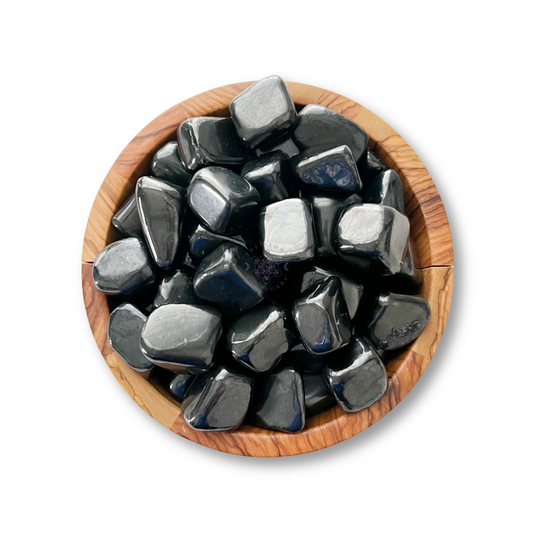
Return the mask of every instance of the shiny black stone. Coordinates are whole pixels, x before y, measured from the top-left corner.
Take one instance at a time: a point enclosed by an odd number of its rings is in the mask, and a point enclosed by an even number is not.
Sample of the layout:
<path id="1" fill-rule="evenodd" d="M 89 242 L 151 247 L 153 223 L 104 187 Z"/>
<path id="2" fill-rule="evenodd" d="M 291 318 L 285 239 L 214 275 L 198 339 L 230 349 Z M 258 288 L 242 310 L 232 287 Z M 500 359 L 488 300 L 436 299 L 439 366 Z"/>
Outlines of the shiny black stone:
<path id="1" fill-rule="evenodd" d="M 305 261 L 314 257 L 316 248 L 313 229 L 312 210 L 310 203 L 304 199 L 296 198 L 291 198 L 265 206 L 262 211 L 260 217 L 260 235 L 264 256 L 269 260 L 275 262 L 286 262 Z"/>
<path id="2" fill-rule="evenodd" d="M 317 147 L 331 148 L 341 145 L 348 145 L 356 162 L 367 148 L 368 136 L 364 129 L 349 119 L 329 109 L 319 105 L 311 104 L 303 108 L 297 116 L 295 128 L 292 135 L 295 142 L 302 150 Z"/>
<path id="3" fill-rule="evenodd" d="M 242 143 L 237 135 L 233 121 L 229 118 L 205 117 L 194 117 L 185 120 L 178 128 L 178 146 L 181 159 L 189 170 L 195 172 L 199 169 L 210 165 L 235 166 L 243 164 L 253 156 Z"/>
<path id="4" fill-rule="evenodd" d="M 310 286 L 293 304 L 293 318 L 303 344 L 311 353 L 324 355 L 339 349 L 349 343 L 352 332 L 352 328 L 342 289 L 342 285 L 339 277 L 331 276 Z"/>
<path id="5" fill-rule="evenodd" d="M 357 162 L 359 174 L 365 186 L 366 186 L 378 175 L 382 172 L 388 170 L 388 166 L 379 159 L 368 147 Z"/>
<path id="6" fill-rule="evenodd" d="M 291 159 L 291 166 L 293 173 L 305 184 L 321 189 L 347 193 L 353 193 L 360 192 L 362 185 L 357 169 L 355 160 L 349 147 L 342 145 L 324 150 L 320 147 L 303 151 L 297 156 Z"/>
<path id="7" fill-rule="evenodd" d="M 178 248 L 186 200 L 186 192 L 182 188 L 159 179 L 145 176 L 140 178 L 137 183 L 136 190 L 137 205 L 146 242 L 155 263 L 162 269 L 167 269 L 171 267 L 174 261 Z"/>
<path id="8" fill-rule="evenodd" d="M 251 401 L 253 385 L 253 379 L 225 366 L 217 366 L 205 374 L 196 378 L 188 390 L 182 403 L 182 415 L 186 423 L 193 429 L 203 431 L 230 431 L 239 427 L 242 423 L 248 410 Z"/>
<path id="9" fill-rule="evenodd" d="M 358 261 L 365 262 L 384 273 L 395 274 L 400 271 L 406 252 L 409 235 L 409 221 L 406 216 L 390 207 L 376 204 L 351 204 L 342 213 L 337 226 L 336 237 L 336 245 L 338 253 L 350 262 L 353 258 L 356 267 Z"/>
<path id="10" fill-rule="evenodd" d="M 158 288 L 153 304 L 155 308 L 171 303 L 176 304 L 187 304 L 200 305 L 202 302 L 195 294 L 193 286 L 193 279 L 191 274 L 185 268 L 176 270 L 173 274 L 169 274 L 163 278 Z"/>
<path id="11" fill-rule="evenodd" d="M 287 180 L 289 171 L 287 158 L 283 153 L 278 151 L 271 154 L 267 154 L 249 162 L 244 166 L 241 175 L 258 190 L 261 196 L 262 204 L 265 205 L 284 200 L 289 197 L 288 189 L 285 184 Z"/>
<path id="12" fill-rule="evenodd" d="M 404 261 L 400 270 L 400 272 L 394 275 L 386 275 L 381 278 L 383 285 L 383 287 L 392 292 L 396 292 L 412 294 L 417 293 L 422 281 L 422 275 L 420 270 L 416 269 L 413 259 L 410 242 L 408 245 Z"/>
<path id="13" fill-rule="evenodd" d="M 301 431 L 305 426 L 305 402 L 302 378 L 296 370 L 290 367 L 285 367 L 270 374 L 256 378 L 253 402 L 250 408 L 250 422 L 257 426 L 290 433 Z"/>
<path id="14" fill-rule="evenodd" d="M 170 141 L 157 151 L 152 160 L 151 167 L 151 174 L 155 177 L 162 179 L 183 187 L 187 187 L 192 178 L 192 174 L 184 165 L 179 154 L 177 141 Z"/>
<path id="15" fill-rule="evenodd" d="M 377 401 L 385 393 L 387 386 L 387 372 L 377 353 L 370 343 L 363 337 L 356 336 L 347 347 L 327 359 L 324 371 L 324 376 L 338 403 L 343 410 L 349 413 L 359 411 L 368 407 Z"/>
<path id="16" fill-rule="evenodd" d="M 191 230 L 188 237 L 190 254 L 193 259 L 201 261 L 208 255 L 225 242 L 231 242 L 246 247 L 244 240 L 241 236 L 236 236 L 232 237 L 216 234 L 198 223 Z"/>
<path id="17" fill-rule="evenodd" d="M 265 302 L 236 319 L 229 327 L 226 333 L 226 346 L 236 360 L 247 368 L 257 373 L 268 372 L 278 364 L 284 354 L 289 351 L 296 339 L 290 328 L 290 314 L 284 309 L 270 302 Z"/>
<path id="18" fill-rule="evenodd" d="M 254 274 L 253 269 L 254 263 L 251 254 L 241 246 L 233 243 L 224 243 L 204 259 L 198 268 L 194 277 L 194 289 L 197 296 L 203 300 L 211 303 L 220 309 L 225 315 L 234 316 L 250 309 L 260 302 L 265 297 L 267 290 L 267 282 L 262 278 Z"/>
<path id="19" fill-rule="evenodd" d="M 143 237 L 143 231 L 137 208 L 135 194 L 128 199 L 114 215 L 112 218 L 112 223 L 115 228 L 125 235 L 132 237 Z"/>
<path id="20" fill-rule="evenodd" d="M 176 374 L 170 381 L 168 384 L 168 390 L 175 400 L 182 402 L 188 390 L 197 376 L 186 374 Z"/>
<path id="21" fill-rule="evenodd" d="M 386 170 L 374 178 L 370 183 L 365 191 L 364 200 L 367 203 L 373 203 L 387 205 L 394 208 L 401 213 L 405 212 L 402 184 L 399 175 L 393 170 Z"/>
<path id="22" fill-rule="evenodd" d="M 289 158 L 291 158 L 299 154 L 300 150 L 290 135 L 286 135 L 277 139 L 272 142 L 263 144 L 255 150 L 257 156 L 259 156 L 276 151 L 280 151 L 284 154 Z"/>
<path id="23" fill-rule="evenodd" d="M 167 304 L 157 308 L 150 314 L 142 332 L 140 346 L 144 355 L 155 364 L 178 373 L 198 374 L 207 371 L 211 366 L 215 347 L 222 333 L 221 313 L 212 307 L 183 304 Z"/>
<path id="24" fill-rule="evenodd" d="M 112 243 L 102 250 L 94 260 L 93 271 L 93 278 L 95 286 L 98 290 L 109 295 L 130 295 L 143 288 L 155 282 L 155 273 L 150 260 L 149 253 L 142 241 L 134 237 L 130 237 Z"/>
<path id="25" fill-rule="evenodd" d="M 202 169 L 195 174 L 188 190 L 188 199 L 190 208 L 206 227 L 215 233 L 229 235 L 238 233 L 249 220 L 256 217 L 261 203 L 260 193 L 247 181 L 241 176 L 227 169 L 220 167 L 210 167 Z"/>
<path id="26" fill-rule="evenodd" d="M 123 303 L 113 310 L 109 317 L 108 326 L 108 339 L 110 344 L 113 349 L 124 361 L 129 367 L 147 377 L 154 365 L 141 353 L 140 344 L 141 333 L 147 318 L 141 311 L 134 306 L 128 303 Z"/>
<path id="27" fill-rule="evenodd" d="M 323 359 L 321 355 L 314 354 L 306 350 L 303 344 L 298 344 L 291 349 L 285 357 L 284 361 L 286 360 L 287 364 L 296 368 L 300 371 L 306 373 L 314 373 L 321 372 L 323 365 Z"/>
<path id="28" fill-rule="evenodd" d="M 426 326 L 430 318 L 430 308 L 428 304 L 423 298 L 393 293 L 380 295 L 374 307 L 372 319 L 368 327 L 369 338 L 378 349 L 387 350 L 393 350 L 401 348 L 415 340 Z"/>
<path id="29" fill-rule="evenodd" d="M 317 374 L 302 374 L 305 398 L 306 416 L 311 417 L 335 405 L 336 405 L 336 400 L 328 386 L 322 373 Z"/>
<path id="30" fill-rule="evenodd" d="M 283 135 L 292 127 L 296 118 L 296 111 L 286 85 L 279 76 L 270 76 L 257 82 L 243 91 L 230 102 L 229 109 L 239 137 L 248 147 L 255 148 L 262 144 L 273 140 Z"/>
<path id="31" fill-rule="evenodd" d="M 363 284 L 355 280 L 349 275 L 341 269 L 327 266 L 323 266 L 314 265 L 302 275 L 301 291 L 302 293 L 308 290 L 310 286 L 331 276 L 339 277 L 342 287 L 342 291 L 350 319 L 353 319 L 357 311 L 364 289 Z"/>

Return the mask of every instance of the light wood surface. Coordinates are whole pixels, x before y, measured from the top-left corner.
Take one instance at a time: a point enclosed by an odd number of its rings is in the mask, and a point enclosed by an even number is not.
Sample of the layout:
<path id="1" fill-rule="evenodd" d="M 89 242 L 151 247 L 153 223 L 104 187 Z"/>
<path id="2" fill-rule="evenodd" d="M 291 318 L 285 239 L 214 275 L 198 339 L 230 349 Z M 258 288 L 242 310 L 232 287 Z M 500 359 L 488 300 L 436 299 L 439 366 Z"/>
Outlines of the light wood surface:
<path id="1" fill-rule="evenodd" d="M 358 413 L 348 414 L 335 407 L 310 419 L 305 430 L 297 434 L 287 434 L 246 426 L 234 432 L 208 433 L 194 431 L 187 426 L 180 415 L 180 405 L 157 386 L 130 369 L 110 347 L 106 335 L 109 310 L 105 296 L 95 289 L 92 279 L 92 262 L 99 251 L 118 237 L 111 225 L 112 215 L 132 192 L 138 177 L 148 173 L 151 157 L 160 146 L 174 138 L 178 125 L 188 117 L 206 115 L 227 116 L 227 107 L 231 99 L 253 82 L 246 82 L 218 88 L 196 96 L 169 109 L 144 128 L 126 147 L 112 167 L 99 190 L 90 214 L 83 244 L 82 263 L 83 294 L 89 322 L 98 346 L 112 372 L 125 390 L 148 414 L 179 435 L 208 447 L 233 454 L 263 457 L 295 455 L 325 448 L 356 435 L 380 419 L 401 401 L 419 379 L 432 357 L 443 333 L 451 303 L 453 280 L 453 252 L 451 236 L 445 210 L 437 190 L 427 171 L 412 149 L 393 129 L 371 112 L 347 98 L 323 89 L 297 83 L 286 83 L 296 104 L 303 105 L 314 103 L 328 107 L 359 123 L 369 134 L 371 148 L 392 168 L 398 171 L 403 183 L 406 202 L 406 213 L 410 219 L 413 254 L 416 266 L 422 270 L 423 280 L 421 293 L 429 302 L 432 312 L 430 322 L 419 338 L 408 348 L 386 365 L 389 377 L 388 389 L 382 398 L 369 408 Z"/>

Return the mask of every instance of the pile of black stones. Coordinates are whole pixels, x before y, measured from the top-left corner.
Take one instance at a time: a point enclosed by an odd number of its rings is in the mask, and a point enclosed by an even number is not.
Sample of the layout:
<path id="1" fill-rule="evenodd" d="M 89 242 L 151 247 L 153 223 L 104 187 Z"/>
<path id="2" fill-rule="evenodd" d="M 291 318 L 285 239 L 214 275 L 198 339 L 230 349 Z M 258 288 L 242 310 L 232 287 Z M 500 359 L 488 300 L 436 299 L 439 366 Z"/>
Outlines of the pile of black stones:
<path id="1" fill-rule="evenodd" d="M 303 431 L 307 419 L 337 404 L 348 414 L 369 407 L 387 391 L 387 374 L 384 363 L 418 336 L 431 317 L 428 303 L 419 296 L 421 278 L 413 263 L 401 179 L 368 148 L 368 135 L 358 124 L 327 108 L 312 104 L 297 110 L 282 79 L 273 75 L 250 86 L 230 102 L 230 117 L 196 117 L 185 120 L 177 129 L 177 140 L 166 143 L 153 156 L 150 175 L 138 178 L 135 193 L 113 217 L 113 225 L 124 237 L 101 250 L 94 262 L 93 277 L 96 288 L 107 295 L 111 310 L 107 334 L 112 348 L 134 370 L 158 381 L 181 405 L 185 423 L 198 431 L 231 431 L 243 423 L 286 432 Z"/>

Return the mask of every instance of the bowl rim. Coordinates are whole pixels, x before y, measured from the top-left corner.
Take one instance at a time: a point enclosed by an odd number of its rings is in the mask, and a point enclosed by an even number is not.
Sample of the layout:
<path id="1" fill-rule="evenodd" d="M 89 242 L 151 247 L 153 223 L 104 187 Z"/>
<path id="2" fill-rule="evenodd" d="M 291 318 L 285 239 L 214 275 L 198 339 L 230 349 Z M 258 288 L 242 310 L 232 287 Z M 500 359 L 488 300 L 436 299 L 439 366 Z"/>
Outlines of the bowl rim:
<path id="1" fill-rule="evenodd" d="M 190 98 L 168 109 L 151 122 L 132 139 L 116 160 L 100 187 L 90 213 L 84 237 L 82 256 L 82 287 L 85 306 L 92 333 L 107 364 L 123 388 L 147 413 L 178 435 L 213 449 L 238 455 L 265 457 L 296 455 L 325 448 L 356 435 L 380 419 L 399 403 L 413 387 L 428 365 L 442 336 L 450 308 L 453 285 L 453 248 L 450 230 L 443 203 L 429 174 L 416 154 L 400 135 L 381 119 L 358 103 L 328 90 L 300 83 L 286 82 L 293 101 L 298 105 L 318 104 L 329 108 L 360 124 L 369 134 L 369 148 L 400 175 L 404 191 L 406 212 L 411 224 L 411 237 L 414 261 L 423 278 L 422 294 L 430 304 L 432 315 L 427 327 L 417 339 L 396 357 L 387 363 L 388 387 L 381 399 L 368 408 L 357 413 L 346 414 L 337 406 L 311 417 L 302 433 L 288 434 L 245 425 L 233 432 L 198 432 L 188 427 L 180 415 L 180 406 L 157 383 L 145 380 L 141 375 L 129 368 L 111 348 L 107 339 L 107 324 L 109 313 L 106 296 L 95 289 L 92 277 L 92 264 L 99 251 L 118 236 L 111 224 L 112 215 L 133 192 L 137 179 L 146 173 L 152 156 L 164 143 L 174 139 L 177 127 L 187 118 L 205 115 L 226 116 L 230 100 L 254 82 L 241 82 L 213 89 Z"/>

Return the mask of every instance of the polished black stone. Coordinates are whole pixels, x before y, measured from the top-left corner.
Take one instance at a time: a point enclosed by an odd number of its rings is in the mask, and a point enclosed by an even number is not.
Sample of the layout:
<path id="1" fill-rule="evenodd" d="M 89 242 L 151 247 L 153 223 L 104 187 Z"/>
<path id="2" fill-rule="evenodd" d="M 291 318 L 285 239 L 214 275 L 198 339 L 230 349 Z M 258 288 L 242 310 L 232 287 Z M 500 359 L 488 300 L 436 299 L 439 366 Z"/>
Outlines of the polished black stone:
<path id="1" fill-rule="evenodd" d="M 184 165 L 179 154 L 177 141 L 170 141 L 157 151 L 152 160 L 151 167 L 151 174 L 155 177 L 163 179 L 172 183 L 186 188 L 192 178 L 192 174 Z"/>
<path id="2" fill-rule="evenodd" d="M 342 285 L 339 277 L 331 276 L 310 286 L 293 304 L 293 316 L 297 330 L 306 349 L 312 353 L 324 355 L 339 349 L 349 343 L 352 332 L 352 328 L 346 304 L 342 290 Z"/>
<path id="3" fill-rule="evenodd" d="M 399 175 L 393 170 L 386 170 L 376 176 L 369 184 L 365 191 L 364 200 L 367 203 L 373 203 L 387 205 L 396 209 L 401 213 L 405 212 L 402 184 Z"/>
<path id="4" fill-rule="evenodd" d="M 135 237 L 129 237 L 112 243 L 102 250 L 95 258 L 93 268 L 93 278 L 95 286 L 98 290 L 109 295 L 130 295 L 143 288 L 155 282 L 155 273 L 147 250 L 143 242 Z"/>
<path id="5" fill-rule="evenodd" d="M 279 76 L 270 76 L 257 82 L 243 91 L 230 102 L 229 109 L 239 137 L 248 147 L 255 148 L 264 143 L 269 142 L 285 134 L 294 124 L 296 117 L 296 111 L 286 85 Z"/>
<path id="6" fill-rule="evenodd" d="M 265 205 L 284 200 L 289 197 L 288 189 L 286 186 L 289 174 L 289 166 L 287 157 L 282 152 L 278 151 L 273 153 L 264 155 L 254 160 L 247 162 L 243 169 L 241 175 L 258 190 L 261 196 L 262 204 Z"/>
<path id="7" fill-rule="evenodd" d="M 260 302 L 265 297 L 267 290 L 267 281 L 253 272 L 254 261 L 250 253 L 241 246 L 233 243 L 224 243 L 204 259 L 198 268 L 194 277 L 194 289 L 197 296 L 203 300 L 211 303 L 220 309 L 226 316 L 234 316 L 250 309 Z"/>
<path id="8" fill-rule="evenodd" d="M 342 145 L 325 150 L 315 147 L 302 152 L 291 160 L 291 167 L 294 175 L 298 177 L 303 183 L 321 189 L 342 193 L 355 193 L 360 192 L 362 185 L 357 169 L 355 160 L 349 147 Z"/>
<path id="9" fill-rule="evenodd" d="M 182 268 L 176 270 L 174 273 L 166 275 L 161 282 L 158 288 L 153 304 L 155 308 L 171 303 L 176 304 L 194 304 L 198 305 L 202 303 L 200 299 L 195 294 L 193 286 L 193 277 L 186 269 Z"/>
<path id="10" fill-rule="evenodd" d="M 211 165 L 236 166 L 244 164 L 252 155 L 243 144 L 237 135 L 233 121 L 229 118 L 205 117 L 194 117 L 185 120 L 178 128 L 178 146 L 181 159 L 189 170 L 195 172 L 199 169 Z"/>
<path id="11" fill-rule="evenodd" d="M 144 176 L 137 181 L 136 191 L 137 205 L 145 239 L 153 259 L 160 268 L 167 269 L 171 267 L 175 259 L 179 244 L 181 229 L 186 203 L 186 193 L 184 189 L 178 186 L 171 184 L 160 179 Z"/>
<path id="12" fill-rule="evenodd" d="M 321 372 L 323 365 L 323 359 L 321 355 L 311 353 L 305 348 L 303 344 L 298 344 L 289 351 L 284 358 L 288 365 L 293 366 L 303 373 L 314 373 Z"/>
<path id="13" fill-rule="evenodd" d="M 327 359 L 324 371 L 324 376 L 338 403 L 343 410 L 349 413 L 359 411 L 368 407 L 377 401 L 384 393 L 387 387 L 387 372 L 377 353 L 370 343 L 363 337 L 356 336 L 348 346 Z"/>
<path id="14" fill-rule="evenodd" d="M 383 287 L 392 292 L 397 292 L 411 294 L 415 294 L 417 293 L 422 282 L 422 276 L 421 271 L 416 268 L 414 264 L 410 242 L 408 245 L 404 261 L 399 273 L 392 275 L 386 275 L 381 278 L 383 285 Z"/>
<path id="15" fill-rule="evenodd" d="M 341 145 L 348 145 L 356 162 L 367 148 L 368 136 L 364 129 L 349 119 L 329 109 L 319 105 L 311 104 L 303 108 L 297 116 L 295 128 L 292 135 L 295 142 L 302 150 L 317 147 L 322 147 L 330 148 Z"/>
<path id="16" fill-rule="evenodd" d="M 291 198 L 265 206 L 260 215 L 260 238 L 264 255 L 268 260 L 276 262 L 290 262 L 310 260 L 314 257 L 316 249 L 313 227 L 312 210 L 310 203 L 306 200 L 298 198 Z"/>
<path id="17" fill-rule="evenodd" d="M 342 291 L 350 319 L 353 319 L 356 313 L 361 300 L 364 288 L 363 284 L 352 277 L 340 268 L 314 265 L 302 275 L 301 291 L 302 293 L 308 290 L 310 286 L 331 276 L 335 276 L 339 278 L 342 286 Z"/>
<path id="18" fill-rule="evenodd" d="M 250 410 L 250 422 L 260 427 L 291 433 L 301 431 L 305 426 L 305 399 L 302 379 L 298 371 L 290 367 L 286 367 L 256 379 L 253 401 Z"/>
<path id="19" fill-rule="evenodd" d="M 112 223 L 115 228 L 125 235 L 132 237 L 143 237 L 143 231 L 137 208 L 135 194 L 133 194 L 121 207 L 114 215 L 112 218 Z"/>
<path id="20" fill-rule="evenodd" d="M 289 158 L 291 158 L 299 154 L 300 150 L 290 135 L 286 135 L 268 143 L 262 145 L 255 150 L 257 156 L 259 156 L 276 151 L 280 151 L 284 154 Z"/>
<path id="21" fill-rule="evenodd" d="M 200 170 L 194 176 L 188 190 L 188 200 L 190 208 L 206 227 L 215 233 L 229 235 L 238 233 L 244 225 L 257 216 L 261 200 L 259 192 L 247 181 L 241 176 L 225 168 L 219 167 L 209 167 Z"/>
<path id="22" fill-rule="evenodd" d="M 113 349 L 124 361 L 129 367 L 147 377 L 154 365 L 141 353 L 140 344 L 141 333 L 147 318 L 139 309 L 129 303 L 123 303 L 113 310 L 109 316 L 108 327 L 108 339 L 110 344 Z"/>
<path id="23" fill-rule="evenodd" d="M 374 307 L 372 319 L 368 327 L 369 338 L 378 349 L 387 350 L 393 350 L 401 348 L 415 340 L 426 326 L 430 318 L 430 307 L 424 299 L 419 297 L 393 293 L 381 294 Z"/>
<path id="24" fill-rule="evenodd" d="M 309 417 L 313 416 L 335 405 L 336 405 L 336 400 L 328 386 L 322 373 L 316 374 L 302 374 L 305 398 L 306 415 Z"/>
<path id="25" fill-rule="evenodd" d="M 155 364 L 178 373 L 198 374 L 207 371 L 212 363 L 215 347 L 222 333 L 221 313 L 212 307 L 183 304 L 167 304 L 157 308 L 149 316 L 142 333 L 140 346 L 144 355 Z"/>
<path id="26" fill-rule="evenodd" d="M 203 431 L 230 431 L 239 427 L 244 420 L 251 401 L 253 386 L 253 379 L 237 372 L 233 369 L 221 365 L 214 368 L 205 374 L 196 378 L 188 390 L 182 403 L 182 415 L 186 423 L 193 429 Z"/>
<path id="27" fill-rule="evenodd" d="M 359 174 L 365 186 L 366 186 L 378 175 L 382 172 L 387 170 L 388 166 L 379 159 L 368 147 L 356 163 L 359 171 Z"/>
<path id="28" fill-rule="evenodd" d="M 208 255 L 225 242 L 231 242 L 246 247 L 244 240 L 241 236 L 236 236 L 232 237 L 216 234 L 198 223 L 190 230 L 188 237 L 190 254 L 193 259 L 199 261 L 203 260 Z"/>
<path id="29" fill-rule="evenodd" d="M 296 340 L 290 325 L 290 312 L 271 302 L 265 302 L 236 319 L 229 327 L 226 332 L 226 345 L 235 360 L 254 372 L 260 373 L 272 370 L 279 362 L 284 354 L 288 352 Z"/>
<path id="30" fill-rule="evenodd" d="M 406 251 L 409 235 L 409 221 L 406 216 L 390 207 L 376 204 L 351 204 L 342 213 L 337 226 L 336 237 L 336 247 L 339 254 L 349 262 L 353 261 L 355 268 L 361 268 L 360 262 L 366 264 L 362 268 L 371 267 L 384 273 L 395 274 L 400 271 Z"/>
<path id="31" fill-rule="evenodd" d="M 194 381 L 198 377 L 193 375 L 187 374 L 176 374 L 170 381 L 168 384 L 168 390 L 174 399 L 180 402 L 182 402 L 188 390 Z"/>

